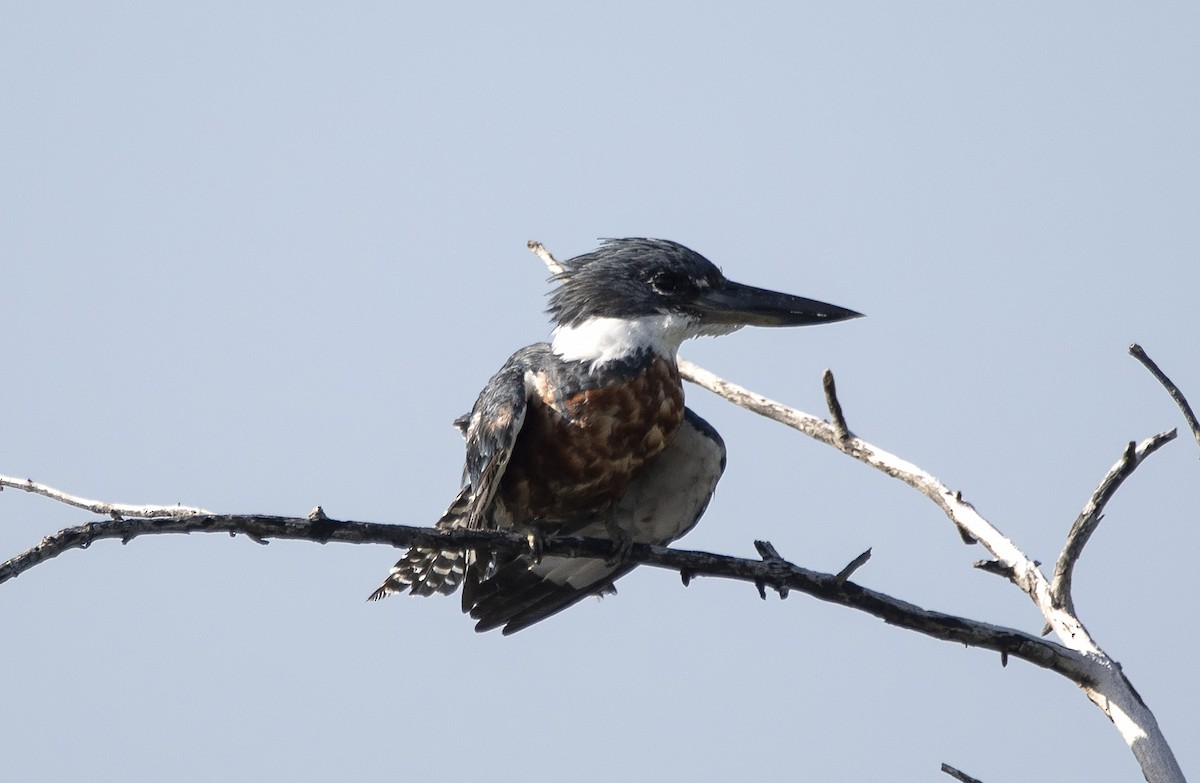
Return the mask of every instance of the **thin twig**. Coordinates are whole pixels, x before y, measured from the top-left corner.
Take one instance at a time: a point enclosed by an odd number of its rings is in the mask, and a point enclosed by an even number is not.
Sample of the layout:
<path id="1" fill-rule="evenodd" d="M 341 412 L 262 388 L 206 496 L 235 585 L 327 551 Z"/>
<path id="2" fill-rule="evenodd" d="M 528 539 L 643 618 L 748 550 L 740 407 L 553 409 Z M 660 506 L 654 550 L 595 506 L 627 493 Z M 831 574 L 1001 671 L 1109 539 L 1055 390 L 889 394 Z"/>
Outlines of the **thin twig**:
<path id="1" fill-rule="evenodd" d="M 0 475 L 0 488 L 6 487 L 40 495 L 64 504 L 99 514 L 118 517 L 154 518 L 177 517 L 212 513 L 203 509 L 183 506 L 138 505 L 114 503 L 78 497 L 46 485 L 35 482 L 29 479 L 20 479 Z"/>
<path id="2" fill-rule="evenodd" d="M 771 542 L 767 541 L 757 540 L 753 543 L 756 549 L 765 562 L 782 563 L 786 562 Z"/>
<path id="3" fill-rule="evenodd" d="M 830 414 L 835 436 L 839 441 L 845 441 L 850 435 L 841 404 L 837 397 L 835 381 L 831 370 L 825 369 L 822 375 L 822 383 L 828 409 Z"/>
<path id="4" fill-rule="evenodd" d="M 981 783 L 983 782 L 961 771 L 946 763 L 941 763 L 941 771 L 954 778 L 962 783 Z"/>
<path id="5" fill-rule="evenodd" d="M 561 274 L 566 270 L 545 247 L 541 242 L 534 240 L 528 240 L 527 245 L 528 249 L 544 263 L 552 274 L 557 276 Z"/>
<path id="6" fill-rule="evenodd" d="M 973 563 L 973 567 L 985 573 L 988 573 L 1003 577 L 1011 581 L 1014 580 L 1013 570 L 1005 564 L 995 559 L 989 560 L 980 560 Z"/>
<path id="7" fill-rule="evenodd" d="M 1141 444 L 1129 443 L 1121 458 L 1113 465 L 1099 483 L 1072 526 L 1066 538 L 1065 545 L 1056 562 L 1050 587 L 1051 600 L 1071 613 L 1075 613 L 1072 592 L 1072 582 L 1073 570 L 1081 555 L 1085 546 L 1102 519 L 1104 509 L 1119 487 L 1148 456 L 1176 437 L 1176 430 L 1171 430 L 1147 438 Z"/>
<path id="8" fill-rule="evenodd" d="M 868 548 L 849 563 L 835 576 L 835 580 L 839 586 L 844 584 L 852 574 L 868 562 L 872 555 L 872 549 Z"/>
<path id="9" fill-rule="evenodd" d="M 1163 386 L 1181 410 L 1197 444 L 1200 445 L 1200 425 L 1194 412 L 1182 392 L 1158 366 L 1138 343 L 1134 343 L 1129 346 L 1129 353 L 1141 362 Z"/>

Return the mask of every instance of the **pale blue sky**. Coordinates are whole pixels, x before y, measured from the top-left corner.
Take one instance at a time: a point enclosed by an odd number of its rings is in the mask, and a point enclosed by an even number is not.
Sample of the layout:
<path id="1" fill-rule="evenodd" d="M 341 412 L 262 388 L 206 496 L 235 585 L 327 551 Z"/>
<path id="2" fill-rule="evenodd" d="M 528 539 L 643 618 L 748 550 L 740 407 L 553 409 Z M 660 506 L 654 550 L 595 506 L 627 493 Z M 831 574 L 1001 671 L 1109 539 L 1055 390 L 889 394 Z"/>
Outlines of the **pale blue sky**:
<path id="1" fill-rule="evenodd" d="M 658 235 L 691 245 L 740 281 L 840 303 L 870 317 L 817 330 L 753 330 L 685 346 L 684 355 L 737 382 L 820 414 L 819 371 L 832 367 L 855 432 L 937 473 L 1034 557 L 1051 563 L 1076 512 L 1127 442 L 1183 423 L 1175 407 L 1125 349 L 1136 339 L 1199 401 L 1200 11 L 1195 4 L 1042 3 L 630 4 L 40 4 L 8 4 L 0 13 L 0 324 L 4 342 L 0 471 L 121 502 L 181 502 L 221 511 L 303 514 L 319 502 L 334 517 L 431 524 L 456 491 L 463 446 L 450 424 L 512 349 L 545 337 L 546 270 L 523 248 L 534 237 L 563 257 L 589 250 L 599 236 Z M 1072 684 L 1028 665 L 914 635 L 802 596 L 761 602 L 751 587 L 642 569 L 621 582 L 619 597 L 581 605 L 514 638 L 475 634 L 453 600 L 364 602 L 398 555 L 391 549 L 190 536 L 103 543 L 62 557 L 0 587 L 0 757 L 11 780 L 695 779 L 938 780 L 942 760 L 985 780 L 1140 780 L 1115 730 Z M 928 500 L 842 456 L 690 387 L 689 403 L 725 435 L 731 462 L 712 507 L 683 546 L 749 556 L 760 537 L 803 566 L 835 571 L 869 545 L 876 556 L 855 579 L 922 605 L 1037 632 L 1042 622 L 1018 590 L 969 566 L 977 558 Z M 1200 450 L 1186 435 L 1152 458 L 1120 492 L 1078 568 L 1075 595 L 1084 621 L 1155 710 L 1186 771 L 1200 771 L 1195 554 L 1200 548 Z M 7 557 L 86 515 L 8 491 L 0 497 L 0 554 Z"/>

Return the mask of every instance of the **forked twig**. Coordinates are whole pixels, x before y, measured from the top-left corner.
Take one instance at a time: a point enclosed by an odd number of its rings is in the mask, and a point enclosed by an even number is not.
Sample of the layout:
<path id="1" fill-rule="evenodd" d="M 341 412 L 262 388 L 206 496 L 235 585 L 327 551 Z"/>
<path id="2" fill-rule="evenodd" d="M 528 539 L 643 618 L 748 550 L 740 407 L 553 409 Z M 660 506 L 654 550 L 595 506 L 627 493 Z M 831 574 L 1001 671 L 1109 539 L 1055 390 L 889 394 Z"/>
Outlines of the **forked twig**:
<path id="1" fill-rule="evenodd" d="M 1051 600 L 1071 613 L 1075 613 L 1072 592 L 1072 580 L 1073 570 L 1086 544 L 1102 519 L 1104 509 L 1119 487 L 1148 456 L 1176 437 L 1176 430 L 1171 430 L 1147 438 L 1139 445 L 1131 441 L 1123 454 L 1102 479 L 1068 532 L 1064 547 L 1056 562 L 1050 587 Z"/>

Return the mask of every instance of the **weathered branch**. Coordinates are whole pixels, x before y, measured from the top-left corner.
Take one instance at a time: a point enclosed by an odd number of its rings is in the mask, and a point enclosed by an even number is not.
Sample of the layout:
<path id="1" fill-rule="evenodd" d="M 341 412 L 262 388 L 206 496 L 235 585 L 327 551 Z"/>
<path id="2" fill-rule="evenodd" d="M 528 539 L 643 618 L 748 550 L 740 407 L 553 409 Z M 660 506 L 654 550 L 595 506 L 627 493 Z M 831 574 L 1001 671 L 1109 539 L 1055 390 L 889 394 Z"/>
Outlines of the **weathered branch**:
<path id="1" fill-rule="evenodd" d="M 1104 476 L 1070 529 L 1063 549 L 1056 562 L 1050 587 L 1050 599 L 1071 614 L 1075 614 L 1072 592 L 1072 580 L 1073 570 L 1086 544 L 1102 519 L 1104 508 L 1127 477 L 1129 477 L 1145 458 L 1176 437 L 1176 431 L 1172 430 L 1149 437 L 1139 445 L 1131 441 L 1122 456 Z"/>
<path id="2" fill-rule="evenodd" d="M 1181 410 L 1196 442 L 1200 445 L 1200 423 L 1187 400 L 1181 391 L 1149 356 L 1139 344 L 1135 343 L 1129 346 L 1129 353 L 1141 362 L 1163 386 Z"/>
<path id="3" fill-rule="evenodd" d="M 534 240 L 529 240 L 526 247 L 545 264 L 552 275 L 558 275 L 565 271 L 561 265 L 541 242 Z"/>
<path id="4" fill-rule="evenodd" d="M 0 489 L 7 487 L 40 495 L 68 505 L 95 513 L 116 517 L 126 516 L 148 518 L 175 517 L 211 513 L 203 509 L 180 506 L 138 505 L 112 503 L 78 497 L 28 479 L 21 479 L 0 475 Z"/>
<path id="5" fill-rule="evenodd" d="M 834 426 L 813 415 L 802 412 L 725 380 L 685 360 L 679 361 L 682 377 L 746 409 L 789 426 L 909 485 L 931 499 L 964 535 L 981 543 L 1009 571 L 1011 580 L 1030 596 L 1060 633 L 1060 637 L 1073 639 L 1075 649 L 1092 652 L 1098 650 L 1073 619 L 1056 612 L 1048 598 L 1048 583 L 1034 562 L 984 518 L 959 493 L 951 490 L 935 477 L 917 466 L 854 435 L 840 438 Z"/>
<path id="6" fill-rule="evenodd" d="M 746 409 L 785 424 L 915 488 L 936 503 L 957 528 L 964 541 L 979 541 L 995 558 L 987 563 L 989 570 L 1007 577 L 1030 597 L 1048 625 L 1066 647 L 1082 654 L 1090 663 L 1097 676 L 1092 685 L 1083 685 L 1084 692 L 1112 721 L 1138 761 L 1148 781 L 1184 781 L 1183 774 L 1153 715 L 1116 664 L 1096 643 L 1075 613 L 1052 599 L 1050 584 L 1036 563 L 976 511 L 973 506 L 926 471 L 855 436 L 841 437 L 834 425 L 733 384 L 681 358 L 680 369 L 683 377 Z M 1170 440 L 1169 433 L 1157 437 Z"/>
<path id="7" fill-rule="evenodd" d="M 1022 632 L 926 609 L 840 579 L 836 575 L 812 571 L 785 561 L 768 542 L 755 542 L 765 559 L 755 560 L 635 543 L 629 553 L 629 561 L 697 576 L 720 577 L 768 587 L 784 595 L 793 590 L 874 615 L 890 624 L 944 640 L 995 651 L 1057 672 L 1082 685 L 1090 685 L 1099 675 L 1092 660 L 1059 644 Z M 204 533 L 243 534 L 256 541 L 281 539 L 408 546 L 454 547 L 485 544 L 493 548 L 526 549 L 529 543 L 519 534 L 490 531 L 444 531 L 428 528 L 329 519 L 320 513 L 301 518 L 254 515 L 203 515 L 157 519 L 121 519 L 97 521 L 59 531 L 25 552 L 0 565 L 0 584 L 68 550 L 86 548 L 98 540 L 117 539 L 125 543 L 144 535 Z M 611 557 L 615 546 L 610 540 L 563 537 L 545 539 L 543 553 L 567 556 Z"/>

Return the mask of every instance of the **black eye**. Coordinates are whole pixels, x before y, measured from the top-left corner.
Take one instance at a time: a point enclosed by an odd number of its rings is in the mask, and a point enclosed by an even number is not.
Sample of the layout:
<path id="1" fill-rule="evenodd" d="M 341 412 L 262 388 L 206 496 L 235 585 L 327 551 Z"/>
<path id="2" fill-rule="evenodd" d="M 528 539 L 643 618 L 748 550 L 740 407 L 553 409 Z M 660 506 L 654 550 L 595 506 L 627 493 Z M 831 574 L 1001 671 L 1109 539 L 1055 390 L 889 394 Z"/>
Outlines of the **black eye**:
<path id="1" fill-rule="evenodd" d="M 652 276 L 649 282 L 654 291 L 660 294 L 667 295 L 675 295 L 685 290 L 689 285 L 689 281 L 684 275 L 668 272 L 659 272 Z"/>

